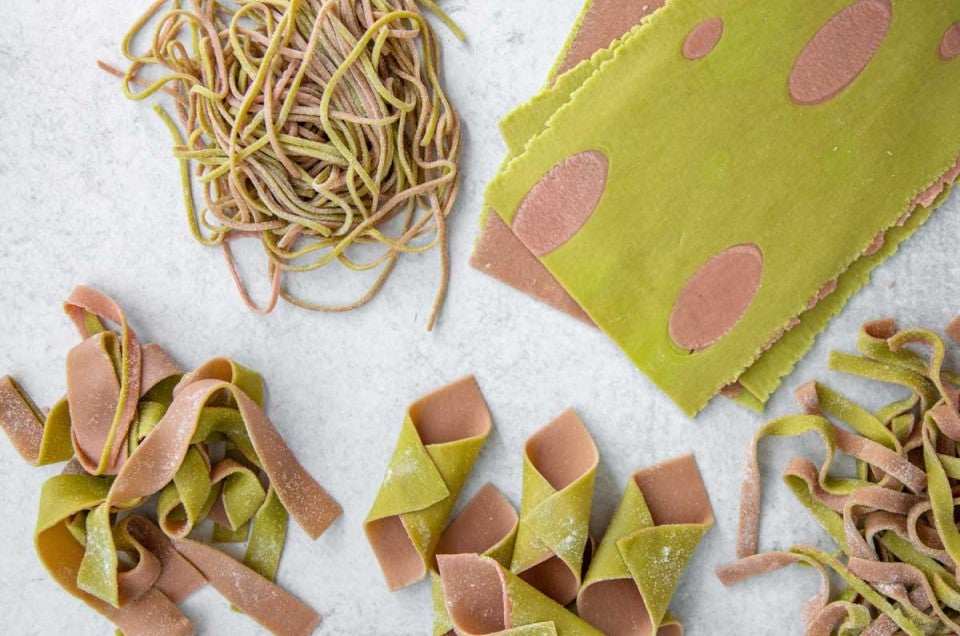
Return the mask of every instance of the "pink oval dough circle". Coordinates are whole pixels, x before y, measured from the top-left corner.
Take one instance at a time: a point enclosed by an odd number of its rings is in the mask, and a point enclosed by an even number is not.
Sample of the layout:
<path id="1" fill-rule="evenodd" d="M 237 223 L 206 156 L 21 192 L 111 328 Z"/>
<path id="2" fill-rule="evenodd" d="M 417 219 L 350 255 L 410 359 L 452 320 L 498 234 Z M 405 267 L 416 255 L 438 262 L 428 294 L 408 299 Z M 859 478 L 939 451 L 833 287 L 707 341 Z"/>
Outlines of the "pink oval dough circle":
<path id="1" fill-rule="evenodd" d="M 940 45 L 939 54 L 942 60 L 948 61 L 960 56 L 960 20 L 951 25 L 945 32 Z"/>
<path id="2" fill-rule="evenodd" d="M 722 19 L 715 17 L 703 21 L 691 30 L 686 39 L 683 46 L 683 56 L 691 61 L 703 58 L 713 50 L 721 38 L 724 28 Z"/>
<path id="3" fill-rule="evenodd" d="M 722 251 L 707 262 L 689 279 L 677 297 L 669 321 L 669 333 L 672 340 L 680 347 L 696 351 L 701 350 L 718 341 L 736 325 L 750 305 L 759 288 L 763 270 L 763 256 L 759 247 L 753 244 L 739 244 Z"/>
<path id="4" fill-rule="evenodd" d="M 533 186 L 520 205 L 513 222 L 512 228 L 517 237 L 537 256 L 543 256 L 562 246 L 578 232 L 594 212 L 605 190 L 608 172 L 608 160 L 603 152 L 593 150 L 571 155 L 557 164 Z"/>
<path id="5" fill-rule="evenodd" d="M 858 0 L 835 15 L 817 32 L 799 55 L 790 76 L 789 89 L 792 100 L 800 105 L 816 105 L 827 101 L 839 94 L 858 77 L 874 57 L 888 30 L 892 19 L 892 7 L 889 0 Z"/>

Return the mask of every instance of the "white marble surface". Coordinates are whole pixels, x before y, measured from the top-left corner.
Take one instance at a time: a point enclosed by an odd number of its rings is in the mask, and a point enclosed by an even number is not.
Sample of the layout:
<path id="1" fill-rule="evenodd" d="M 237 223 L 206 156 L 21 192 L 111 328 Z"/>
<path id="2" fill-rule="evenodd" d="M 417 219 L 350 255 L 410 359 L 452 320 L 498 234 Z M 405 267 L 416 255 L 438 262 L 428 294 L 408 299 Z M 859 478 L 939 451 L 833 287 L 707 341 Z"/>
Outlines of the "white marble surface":
<path id="1" fill-rule="evenodd" d="M 452 284 L 439 329 L 431 335 L 422 329 L 437 279 L 436 254 L 403 260 L 382 296 L 360 311 L 345 315 L 316 315 L 282 305 L 271 317 L 253 316 L 242 307 L 218 251 L 197 246 L 188 236 L 167 132 L 146 105 L 126 102 L 116 82 L 95 67 L 97 57 L 119 63 L 118 39 L 147 3 L 118 0 L 71 3 L 38 0 L 0 6 L 0 190 L 3 194 L 0 222 L 0 371 L 14 373 L 41 404 L 51 404 L 63 391 L 63 356 L 77 338 L 59 306 L 75 283 L 89 283 L 117 296 L 145 341 L 159 341 L 186 367 L 222 353 L 264 372 L 269 386 L 269 413 L 310 470 L 345 505 L 345 515 L 315 544 L 292 526 L 278 581 L 324 613 L 323 634 L 424 634 L 431 624 L 428 585 L 388 594 L 360 527 L 376 491 L 407 402 L 465 373 L 476 373 L 495 417 L 495 429 L 468 484 L 466 496 L 490 479 L 518 503 L 522 440 L 567 406 L 576 407 L 594 434 L 602 454 L 594 513 L 594 530 L 600 533 L 631 470 L 686 452 L 696 452 L 718 519 L 684 577 L 673 606 L 691 635 L 801 633 L 800 605 L 817 587 L 812 574 L 793 570 L 724 590 L 711 570 L 732 557 L 743 449 L 762 419 L 726 402 L 716 402 L 694 422 L 685 417 L 600 334 L 470 269 L 466 263 L 475 232 L 483 185 L 496 170 L 503 151 L 496 119 L 537 90 L 578 11 L 579 2 L 443 1 L 470 37 L 465 45 L 442 32 L 449 91 L 466 122 L 462 196 L 452 221 Z M 852 349 L 855 329 L 865 319 L 893 314 L 904 323 L 940 326 L 960 310 L 960 200 L 955 196 L 843 311 L 772 402 L 769 415 L 791 411 L 791 388 L 817 374 L 840 386 L 853 385 L 824 370 L 829 348 Z M 8 634 L 109 634 L 109 625 L 50 581 L 34 554 L 31 537 L 40 485 L 56 468 L 30 469 L 6 443 L 0 443 L 0 572 L 1 624 Z M 814 439 L 777 445 L 765 463 L 769 475 L 762 543 L 782 548 L 797 540 L 819 542 L 821 535 L 775 476 L 795 450 L 818 452 Z M 185 603 L 201 634 L 258 633 L 257 627 L 208 589 Z"/>

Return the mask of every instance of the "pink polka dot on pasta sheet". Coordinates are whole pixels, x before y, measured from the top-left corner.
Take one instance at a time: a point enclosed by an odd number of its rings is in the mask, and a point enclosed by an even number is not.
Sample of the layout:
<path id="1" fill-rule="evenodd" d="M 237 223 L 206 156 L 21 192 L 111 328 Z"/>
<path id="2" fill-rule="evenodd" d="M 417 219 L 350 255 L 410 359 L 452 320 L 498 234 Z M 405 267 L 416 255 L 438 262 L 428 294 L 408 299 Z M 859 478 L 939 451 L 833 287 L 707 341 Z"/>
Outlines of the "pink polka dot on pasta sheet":
<path id="1" fill-rule="evenodd" d="M 947 29 L 942 38 L 939 49 L 939 55 L 942 60 L 948 61 L 960 56 L 960 21 L 953 24 Z"/>
<path id="2" fill-rule="evenodd" d="M 703 21 L 691 30 L 683 44 L 683 56 L 691 61 L 703 58 L 713 50 L 721 39 L 724 28 L 724 21 L 716 16 Z"/>
<path id="3" fill-rule="evenodd" d="M 543 256 L 562 246 L 578 232 L 593 214 L 601 199 L 606 186 L 609 164 L 606 156 L 602 151 L 590 150 L 569 156 L 554 166 L 533 186 L 519 206 L 512 225 L 515 234 L 536 256 Z"/>
<path id="4" fill-rule="evenodd" d="M 680 348 L 698 351 L 706 348 L 723 338 L 741 319 L 751 304 L 760 286 L 763 270 L 763 253 L 757 245 L 746 243 L 732 246 L 720 252 L 704 264 L 691 276 L 678 295 L 669 319 L 669 335 Z"/>
<path id="5" fill-rule="evenodd" d="M 802 105 L 817 105 L 833 99 L 856 80 L 876 54 L 891 24 L 893 10 L 890 0 L 857 0 L 830 18 L 811 39 L 799 55 L 789 78 L 789 91 L 793 102 Z"/>

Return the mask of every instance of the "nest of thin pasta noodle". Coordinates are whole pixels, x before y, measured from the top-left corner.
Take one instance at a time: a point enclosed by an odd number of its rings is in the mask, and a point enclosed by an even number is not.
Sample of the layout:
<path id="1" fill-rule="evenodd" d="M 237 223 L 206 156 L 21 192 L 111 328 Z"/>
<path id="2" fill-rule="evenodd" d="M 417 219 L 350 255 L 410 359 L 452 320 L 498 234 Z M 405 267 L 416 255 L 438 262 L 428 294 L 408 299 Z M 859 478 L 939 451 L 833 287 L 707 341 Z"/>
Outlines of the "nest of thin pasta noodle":
<path id="1" fill-rule="evenodd" d="M 277 0 L 262 2 L 241 0 L 231 7 L 212 0 L 160 0 L 140 18 L 123 41 L 123 53 L 131 63 L 125 73 L 103 66 L 122 76 L 126 96 L 140 100 L 162 91 L 172 96 L 177 122 L 158 107 L 176 140 L 174 154 L 180 159 L 191 232 L 203 244 L 222 246 L 232 274 L 246 303 L 255 311 L 270 312 L 279 298 L 312 310 L 345 311 L 367 303 L 382 286 L 401 254 L 440 248 L 442 275 L 430 326 L 434 323 L 448 283 L 446 220 L 456 199 L 461 135 L 459 118 L 440 86 L 438 39 L 418 7 L 437 8 L 428 0 Z M 379 271 L 370 289 L 356 301 L 341 305 L 309 301 L 291 292 L 284 284 L 284 273 L 311 271 L 335 262 L 352 271 Z M 267 255 L 272 295 L 261 307 L 253 303 L 236 269 L 228 242 L 236 237 L 257 237 Z M 148 36 L 145 52 L 134 52 L 132 40 Z M 202 206 L 194 202 L 194 180 L 202 196 Z M 158 67 L 164 74 L 159 80 L 145 78 Z"/>

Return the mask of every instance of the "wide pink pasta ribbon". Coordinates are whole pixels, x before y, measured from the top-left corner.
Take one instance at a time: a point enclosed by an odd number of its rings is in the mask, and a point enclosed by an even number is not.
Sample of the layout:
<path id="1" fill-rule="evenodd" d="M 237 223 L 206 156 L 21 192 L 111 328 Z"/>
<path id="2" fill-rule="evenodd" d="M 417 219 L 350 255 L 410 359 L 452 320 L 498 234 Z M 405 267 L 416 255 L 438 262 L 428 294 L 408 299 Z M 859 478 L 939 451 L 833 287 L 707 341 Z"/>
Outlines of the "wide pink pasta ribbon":
<path id="1" fill-rule="evenodd" d="M 207 406 L 230 404 L 242 421 L 245 452 L 270 480 L 269 498 L 275 496 L 312 538 L 318 538 L 342 510 L 295 458 L 257 402 L 263 398 L 259 376 L 226 359 L 214 359 L 180 380 L 181 371 L 158 345 L 142 345 L 115 301 L 91 288 L 77 287 L 64 306 L 84 340 L 68 354 L 68 395 L 44 415 L 9 376 L 0 380 L 0 423 L 22 457 L 37 465 L 71 459 L 61 476 L 47 482 L 40 500 L 56 504 L 42 508 L 36 538 L 38 553 L 50 573 L 65 589 L 117 624 L 125 634 L 190 634 L 194 626 L 175 606 L 207 581 L 234 604 L 274 633 L 296 636 L 311 633 L 320 621 L 319 614 L 268 580 L 272 573 L 252 569 L 219 551 L 185 537 L 193 525 L 188 523 L 173 537 L 146 518 L 134 513 L 116 523 L 115 512 L 135 507 L 173 482 L 189 451 L 196 448 L 215 482 L 228 478 L 227 459 L 212 467 L 201 444 L 212 431 L 198 429 Z M 149 409 L 163 406 L 151 401 L 155 387 L 166 395 L 169 406 L 148 426 Z M 116 555 L 119 550 L 133 556 L 133 566 L 121 567 Z M 106 330 L 103 319 L 120 326 L 121 334 Z M 220 494 L 213 505 L 225 516 Z M 82 581 L 105 581 L 87 589 Z"/>

